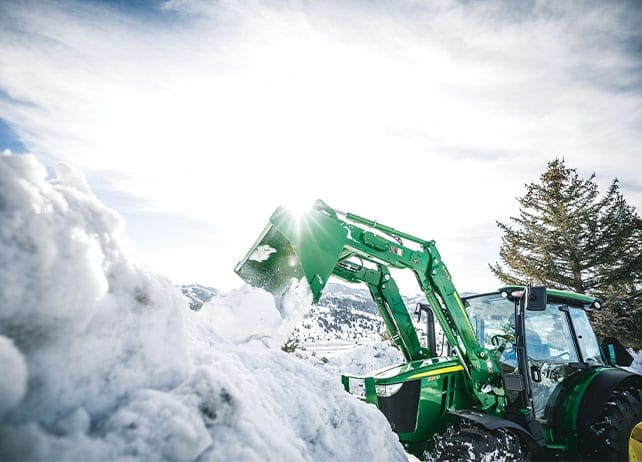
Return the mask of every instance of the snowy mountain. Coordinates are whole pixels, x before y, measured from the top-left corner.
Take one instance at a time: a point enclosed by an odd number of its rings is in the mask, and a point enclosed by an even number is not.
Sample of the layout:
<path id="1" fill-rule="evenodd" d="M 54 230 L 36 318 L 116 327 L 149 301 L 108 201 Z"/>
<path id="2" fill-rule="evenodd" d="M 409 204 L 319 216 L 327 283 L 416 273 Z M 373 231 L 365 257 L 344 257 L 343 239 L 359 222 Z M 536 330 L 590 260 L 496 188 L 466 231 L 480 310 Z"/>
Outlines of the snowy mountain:
<path id="1" fill-rule="evenodd" d="M 215 296 L 219 296 L 220 290 L 198 284 L 178 285 L 177 287 L 181 292 L 190 309 L 196 311 L 200 310 L 203 304 L 210 301 Z"/>
<path id="2" fill-rule="evenodd" d="M 299 343 L 314 343 L 336 341 L 341 341 L 353 343 L 358 343 L 366 339 L 381 339 L 385 331 L 383 320 L 380 316 L 361 310 L 352 306 L 349 300 L 330 306 L 319 305 L 311 307 L 304 317 L 302 323 L 294 329 L 291 339 Z"/>
<path id="3" fill-rule="evenodd" d="M 323 293 L 319 302 L 320 306 L 343 308 L 343 309 L 350 308 L 363 312 L 374 314 L 378 314 L 376 306 L 369 292 L 361 286 L 356 285 L 350 286 L 343 284 L 329 282 L 324 289 Z"/>

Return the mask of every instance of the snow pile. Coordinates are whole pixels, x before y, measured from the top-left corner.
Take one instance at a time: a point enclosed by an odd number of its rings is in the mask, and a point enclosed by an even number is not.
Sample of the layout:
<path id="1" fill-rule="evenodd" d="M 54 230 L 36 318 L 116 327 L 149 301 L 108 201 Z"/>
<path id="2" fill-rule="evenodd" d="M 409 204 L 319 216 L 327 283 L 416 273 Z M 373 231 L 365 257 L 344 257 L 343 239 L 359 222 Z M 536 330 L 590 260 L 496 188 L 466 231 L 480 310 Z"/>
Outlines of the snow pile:
<path id="1" fill-rule="evenodd" d="M 123 220 L 93 197 L 84 178 L 70 166 L 60 166 L 57 181 L 45 182 L 46 171 L 33 156 L 0 155 L 0 368 L 3 378 L 0 384 L 0 459 L 63 460 L 344 460 L 349 459 L 404 460 L 406 456 L 383 416 L 373 407 L 359 402 L 342 390 L 337 378 L 276 348 L 302 313 L 307 294 L 302 286 L 294 284 L 289 294 L 277 303 L 264 292 L 249 287 L 212 301 L 197 312 L 188 310 L 180 294 L 168 280 L 149 271 L 134 256 L 123 233 Z"/>
<path id="2" fill-rule="evenodd" d="M 630 352 L 634 358 L 634 360 L 628 369 L 638 374 L 642 375 L 642 350 L 635 352 L 631 350 Z"/>
<path id="3" fill-rule="evenodd" d="M 324 369 L 334 376 L 338 376 L 343 373 L 359 376 L 372 375 L 375 371 L 403 363 L 404 359 L 400 351 L 386 342 L 376 341 L 368 344 L 362 344 L 346 348 L 342 345 L 336 346 L 330 344 L 306 345 L 305 349 L 296 349 L 296 355 L 306 359 L 315 365 Z"/>
<path id="4" fill-rule="evenodd" d="M 256 347 L 257 343 L 219 345 L 218 350 L 211 349 L 194 341 L 195 354 L 202 362 L 215 364 L 218 381 L 226 378 L 220 387 L 218 399 L 226 403 L 222 416 L 218 421 L 216 432 L 212 432 L 213 441 L 206 455 L 217 460 L 253 460 L 260 457 L 269 460 L 404 460 L 406 456 L 382 415 L 373 407 L 362 405 L 346 394 L 338 382 L 338 377 L 285 353 Z M 201 312 L 190 313 L 191 328 L 202 338 Z M 230 440 L 240 444 L 229 445 Z M 226 451 L 220 454 L 221 447 Z"/>
<path id="5" fill-rule="evenodd" d="M 247 285 L 230 293 L 216 296 L 202 306 L 200 315 L 201 319 L 200 324 L 206 332 L 195 333 L 200 342 L 208 342 L 203 336 L 217 339 L 221 341 L 238 344 L 253 343 L 258 342 L 269 348 L 280 348 L 287 339 L 294 326 L 298 324 L 311 303 L 311 293 L 307 284 L 300 281 L 292 280 L 284 295 L 276 301 L 273 296 L 265 291 L 256 289 Z"/>
<path id="6" fill-rule="evenodd" d="M 122 239 L 123 221 L 78 185 L 87 187 L 83 177 L 68 166 L 62 166 L 63 175 L 52 185 L 43 181 L 47 171 L 32 157 L 3 155 L 0 161 L 0 334 L 11 339 L 28 365 L 29 385 L 25 391 L 26 395 L 12 421 L 19 423 L 38 420 L 49 426 L 81 407 L 91 415 L 101 415 L 134 390 L 147 386 L 174 387 L 187 377 L 189 364 L 182 318 L 182 300 L 168 280 L 153 274 L 128 256 L 128 250 Z"/>

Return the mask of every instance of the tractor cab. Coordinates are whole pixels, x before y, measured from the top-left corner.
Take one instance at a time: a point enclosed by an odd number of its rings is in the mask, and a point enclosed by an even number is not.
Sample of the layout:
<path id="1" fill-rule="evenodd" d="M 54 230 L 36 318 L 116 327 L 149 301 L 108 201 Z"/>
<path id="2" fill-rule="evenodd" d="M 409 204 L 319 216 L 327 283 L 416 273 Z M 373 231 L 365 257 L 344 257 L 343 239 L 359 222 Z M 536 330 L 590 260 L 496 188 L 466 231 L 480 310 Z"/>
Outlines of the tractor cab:
<path id="1" fill-rule="evenodd" d="M 590 325 L 586 310 L 594 308 L 597 302 L 594 298 L 555 290 L 547 290 L 547 301 L 544 309 L 537 311 L 526 309 L 524 313 L 524 331 L 527 366 L 525 371 L 520 371 L 518 365 L 516 326 L 516 301 L 522 288 L 514 287 L 505 287 L 496 292 L 468 297 L 464 298 L 468 313 L 480 343 L 490 351 L 499 364 L 504 374 L 520 374 L 523 381 L 529 381 L 532 394 L 535 418 L 544 424 L 547 420 L 546 407 L 556 388 L 569 377 L 587 369 L 606 365 L 598 341 Z"/>

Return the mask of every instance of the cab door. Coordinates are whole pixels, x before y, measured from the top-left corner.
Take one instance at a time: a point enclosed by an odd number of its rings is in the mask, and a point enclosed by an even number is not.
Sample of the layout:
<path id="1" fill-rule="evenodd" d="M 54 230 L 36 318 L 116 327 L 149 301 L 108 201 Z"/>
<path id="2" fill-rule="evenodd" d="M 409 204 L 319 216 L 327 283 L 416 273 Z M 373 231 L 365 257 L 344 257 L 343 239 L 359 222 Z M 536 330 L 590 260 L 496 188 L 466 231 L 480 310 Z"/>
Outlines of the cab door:
<path id="1" fill-rule="evenodd" d="M 571 365 L 578 364 L 579 358 L 576 344 L 573 339 L 573 328 L 569 316 L 566 315 L 565 306 L 549 302 L 545 311 L 526 311 L 525 321 L 526 333 L 526 347 L 528 359 L 528 373 L 530 374 L 532 393 L 535 415 L 538 420 L 543 421 L 545 408 L 551 395 L 557 386 L 565 379 L 579 370 Z"/>

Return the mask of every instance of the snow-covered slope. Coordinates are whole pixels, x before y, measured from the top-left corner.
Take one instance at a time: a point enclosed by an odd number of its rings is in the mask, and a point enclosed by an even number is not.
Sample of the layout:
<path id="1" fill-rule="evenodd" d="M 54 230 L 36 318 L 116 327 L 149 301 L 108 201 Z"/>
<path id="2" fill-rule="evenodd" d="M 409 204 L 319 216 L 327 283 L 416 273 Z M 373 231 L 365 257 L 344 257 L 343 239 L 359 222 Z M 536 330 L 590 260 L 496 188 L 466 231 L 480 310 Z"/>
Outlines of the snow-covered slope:
<path id="1" fill-rule="evenodd" d="M 181 291 L 185 300 L 191 309 L 196 311 L 200 310 L 203 304 L 209 301 L 214 297 L 220 294 L 220 290 L 198 284 L 190 284 L 188 285 L 181 285 L 176 287 Z"/>
<path id="2" fill-rule="evenodd" d="M 347 308 L 373 314 L 377 314 L 377 308 L 369 292 L 365 289 L 363 285 L 349 285 L 329 282 L 325 288 L 319 301 L 319 305 L 328 307 Z"/>
<path id="3" fill-rule="evenodd" d="M 309 302 L 304 289 L 296 286 L 278 307 L 267 293 L 248 287 L 213 299 L 197 311 L 189 310 L 179 291 L 166 279 L 147 269 L 136 257 L 124 235 L 122 220 L 93 196 L 82 176 L 68 166 L 60 166 L 57 181 L 46 182 L 46 171 L 33 156 L 0 155 L 0 372 L 0 459 L 63 460 L 406 460 L 405 454 L 383 416 L 374 407 L 365 405 L 343 391 L 335 375 L 278 349 Z"/>

